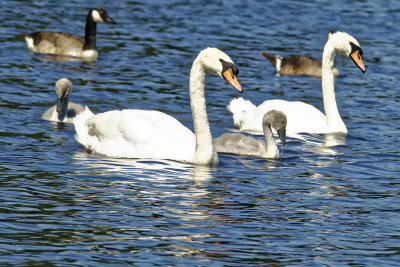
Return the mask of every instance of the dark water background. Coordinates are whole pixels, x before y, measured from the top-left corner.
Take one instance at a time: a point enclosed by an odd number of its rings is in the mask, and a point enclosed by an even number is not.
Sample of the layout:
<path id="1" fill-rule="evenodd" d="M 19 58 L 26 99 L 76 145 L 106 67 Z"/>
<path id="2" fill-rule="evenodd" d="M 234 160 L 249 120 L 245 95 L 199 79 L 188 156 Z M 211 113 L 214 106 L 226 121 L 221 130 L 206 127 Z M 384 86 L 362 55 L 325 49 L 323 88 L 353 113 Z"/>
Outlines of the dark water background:
<path id="1" fill-rule="evenodd" d="M 400 266 L 400 201 L 399 72 L 400 44 L 399 23 L 400 1 L 310 1 L 96 1 L 97 7 L 105 7 L 117 25 L 98 25 L 99 60 L 91 64 L 76 62 L 60 62 L 29 54 L 19 33 L 41 30 L 65 31 L 82 35 L 87 9 L 93 1 L 1 1 L 0 10 L 0 148 L 0 264 L 4 266 L 112 266 L 141 265 L 216 266 L 282 265 L 333 266 Z M 188 77 L 191 63 L 198 52 L 208 46 L 216 46 L 230 55 L 240 69 L 239 79 L 245 91 L 242 96 L 258 104 L 267 99 L 277 98 L 304 101 L 322 109 L 320 79 L 308 77 L 276 77 L 271 65 L 260 56 L 260 52 L 268 51 L 285 55 L 296 53 L 320 57 L 327 32 L 333 29 L 349 32 L 360 41 L 368 71 L 363 76 L 346 57 L 337 57 L 336 65 L 343 75 L 336 80 L 337 99 L 340 111 L 349 131 L 348 136 L 305 135 L 303 140 L 289 138 L 280 160 L 264 160 L 220 154 L 220 164 L 215 168 L 200 167 L 167 161 L 116 159 L 87 154 L 74 139 L 73 125 L 59 125 L 40 120 L 40 115 L 55 102 L 54 83 L 58 78 L 67 77 L 74 83 L 73 101 L 88 105 L 95 112 L 126 108 L 157 109 L 172 115 L 192 129 L 188 96 Z M 225 106 L 238 94 L 218 78 L 210 77 L 207 82 L 207 104 L 213 135 L 217 136 L 233 128 L 232 119 Z"/>

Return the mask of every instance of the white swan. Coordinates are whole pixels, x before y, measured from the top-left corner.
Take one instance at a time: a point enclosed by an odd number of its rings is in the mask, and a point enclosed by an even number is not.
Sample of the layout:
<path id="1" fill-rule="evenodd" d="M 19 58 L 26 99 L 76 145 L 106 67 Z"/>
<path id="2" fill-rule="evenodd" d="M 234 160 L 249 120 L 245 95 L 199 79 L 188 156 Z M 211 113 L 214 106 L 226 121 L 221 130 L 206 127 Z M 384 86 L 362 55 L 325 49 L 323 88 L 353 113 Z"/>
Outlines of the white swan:
<path id="1" fill-rule="evenodd" d="M 283 145 L 286 143 L 286 130 L 287 118 L 283 112 L 276 110 L 269 111 L 263 116 L 262 125 L 265 141 L 241 134 L 237 133 L 233 133 L 225 134 L 214 140 L 214 145 L 218 153 L 226 153 L 243 155 L 264 158 L 279 158 L 279 151 L 272 133 L 271 126 L 275 129 Z"/>
<path id="2" fill-rule="evenodd" d="M 363 73 L 366 70 L 361 57 L 363 53 L 357 40 L 350 35 L 344 32 L 334 31 L 325 45 L 323 53 L 322 78 L 322 90 L 325 114 L 313 106 L 299 101 L 293 102 L 282 100 L 267 100 L 257 107 L 249 101 L 242 98 L 233 99 L 228 106 L 228 110 L 232 112 L 235 126 L 239 129 L 245 131 L 251 131 L 259 133 L 262 131 L 261 122 L 263 115 L 268 111 L 274 109 L 282 110 L 287 117 L 287 134 L 292 134 L 304 132 L 311 133 L 329 133 L 338 132 L 347 133 L 347 129 L 339 113 L 336 102 L 334 87 L 334 75 L 332 70 L 336 53 L 342 53 L 351 58 L 357 66 Z"/>
<path id="3" fill-rule="evenodd" d="M 241 93 L 241 87 L 236 77 L 238 70 L 228 55 L 215 48 L 208 48 L 201 51 L 193 63 L 190 75 L 190 100 L 194 126 L 194 133 L 174 118 L 162 112 L 130 109 L 119 111 L 111 111 L 96 115 L 86 120 L 85 116 L 78 116 L 75 121 L 76 138 L 87 150 L 113 157 L 167 159 L 205 165 L 217 164 L 218 160 L 217 154 L 214 148 L 206 110 L 205 93 L 205 79 L 208 71 L 225 79 Z"/>
<path id="4" fill-rule="evenodd" d="M 57 104 L 52 107 L 42 114 L 41 118 L 44 120 L 52 121 L 56 122 L 73 123 L 74 118 L 81 113 L 86 113 L 90 116 L 94 115 L 88 108 L 81 105 L 69 101 L 69 96 L 72 91 L 72 84 L 70 80 L 66 78 L 60 78 L 55 84 L 55 89 L 57 96 Z"/>

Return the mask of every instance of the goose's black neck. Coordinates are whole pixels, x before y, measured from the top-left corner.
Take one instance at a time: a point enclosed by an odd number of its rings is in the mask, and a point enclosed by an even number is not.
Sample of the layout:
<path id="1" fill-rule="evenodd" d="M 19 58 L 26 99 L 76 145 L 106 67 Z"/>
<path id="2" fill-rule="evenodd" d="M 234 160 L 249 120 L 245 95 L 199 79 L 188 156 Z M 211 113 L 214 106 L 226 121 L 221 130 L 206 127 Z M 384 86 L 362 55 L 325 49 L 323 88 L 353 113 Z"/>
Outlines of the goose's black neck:
<path id="1" fill-rule="evenodd" d="M 85 42 L 83 48 L 83 50 L 95 50 L 96 48 L 96 31 L 97 23 L 93 21 L 92 16 L 92 10 L 90 10 L 88 15 L 87 15 L 85 31 Z"/>

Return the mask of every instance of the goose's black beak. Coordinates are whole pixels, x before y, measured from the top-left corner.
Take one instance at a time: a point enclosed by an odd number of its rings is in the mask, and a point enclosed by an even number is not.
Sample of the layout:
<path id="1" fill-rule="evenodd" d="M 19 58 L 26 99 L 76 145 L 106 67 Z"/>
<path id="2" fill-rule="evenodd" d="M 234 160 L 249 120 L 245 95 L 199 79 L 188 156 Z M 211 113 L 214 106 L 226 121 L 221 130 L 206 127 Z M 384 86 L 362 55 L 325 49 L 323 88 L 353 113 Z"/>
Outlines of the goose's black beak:
<path id="1" fill-rule="evenodd" d="M 112 18 L 108 17 L 107 17 L 105 21 L 107 22 L 105 23 L 117 24 L 117 22 L 115 22 Z"/>

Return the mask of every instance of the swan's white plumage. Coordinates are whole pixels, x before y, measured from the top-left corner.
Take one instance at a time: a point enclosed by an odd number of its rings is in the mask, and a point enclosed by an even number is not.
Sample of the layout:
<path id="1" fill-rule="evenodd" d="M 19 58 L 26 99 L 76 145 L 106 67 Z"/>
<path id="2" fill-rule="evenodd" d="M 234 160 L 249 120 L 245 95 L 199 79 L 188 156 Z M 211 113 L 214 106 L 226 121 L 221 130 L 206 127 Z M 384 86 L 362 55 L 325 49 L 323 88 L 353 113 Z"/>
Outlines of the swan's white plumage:
<path id="1" fill-rule="evenodd" d="M 257 107 L 252 103 L 248 100 L 246 100 L 241 97 L 231 101 L 227 108 L 233 115 L 233 118 L 235 126 L 240 129 L 243 128 L 243 123 L 244 123 L 251 120 L 251 115 L 255 112 Z M 262 132 L 262 125 L 260 124 L 259 126 Z"/>
<path id="2" fill-rule="evenodd" d="M 272 100 L 268 100 L 257 106 L 256 106 L 249 101 L 242 98 L 238 98 L 232 100 L 227 109 L 232 112 L 235 126 L 240 130 L 254 132 L 261 135 L 263 130 L 261 122 L 264 115 L 267 112 L 274 109 L 281 110 L 287 117 L 287 123 L 286 130 L 287 134 L 292 134 L 304 132 L 324 133 L 326 130 L 326 117 L 323 113 L 313 106 L 299 101 Z M 307 118 L 306 120 L 298 118 Z"/>
<path id="3" fill-rule="evenodd" d="M 360 50 L 359 44 L 357 40 L 349 34 L 342 32 L 332 32 L 324 48 L 323 56 L 322 75 L 322 88 L 324 103 L 325 114 L 313 106 L 299 101 L 293 102 L 282 100 L 267 100 L 257 107 L 249 101 L 241 98 L 233 99 L 228 106 L 228 110 L 232 112 L 235 126 L 242 131 L 248 131 L 262 134 L 261 120 L 266 111 L 276 109 L 280 110 L 286 114 L 287 118 L 287 135 L 299 133 L 329 133 L 338 132 L 347 133 L 347 129 L 339 113 L 336 102 L 334 88 L 334 76 L 333 71 L 334 59 L 337 53 L 342 53 L 353 58 L 354 47 Z M 365 69 L 361 59 L 361 53 L 358 58 L 359 62 L 354 62 L 364 73 Z"/>
<path id="4" fill-rule="evenodd" d="M 88 150 L 108 156 L 130 158 L 165 159 L 208 165 L 212 165 L 218 163 L 218 158 L 212 142 L 212 138 L 207 115 L 204 93 L 204 84 L 207 71 L 221 77 L 229 72 L 228 82 L 234 86 L 237 90 L 241 91 L 241 87 L 236 78 L 238 71 L 229 56 L 215 48 L 208 48 L 201 51 L 193 63 L 190 76 L 190 98 L 195 134 L 173 117 L 158 111 L 137 110 L 133 109 L 105 112 L 91 117 L 79 116 L 75 119 L 76 139 Z"/>
<path id="5" fill-rule="evenodd" d="M 77 117 L 75 125 L 84 125 L 84 127 L 76 127 L 77 137 L 78 142 L 84 145 L 86 149 L 102 154 L 113 157 L 164 159 L 168 159 L 180 161 L 186 161 L 194 155 L 196 143 L 194 133 L 173 117 L 161 112 L 155 111 L 126 109 L 128 110 L 112 111 L 99 114 L 88 119 L 84 117 Z"/>

